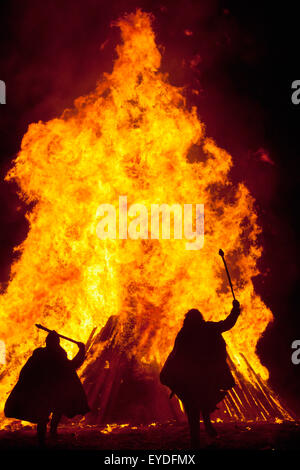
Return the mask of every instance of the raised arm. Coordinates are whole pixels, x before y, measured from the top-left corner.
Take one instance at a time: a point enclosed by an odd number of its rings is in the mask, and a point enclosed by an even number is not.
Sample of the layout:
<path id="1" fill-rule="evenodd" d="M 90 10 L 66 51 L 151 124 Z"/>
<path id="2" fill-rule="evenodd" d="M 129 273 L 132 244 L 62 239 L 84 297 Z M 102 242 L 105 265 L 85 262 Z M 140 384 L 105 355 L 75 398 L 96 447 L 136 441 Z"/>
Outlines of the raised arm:
<path id="1" fill-rule="evenodd" d="M 74 369 L 78 369 L 83 363 L 85 359 L 85 344 L 80 342 L 77 343 L 79 350 L 75 357 L 69 362 L 71 362 Z"/>
<path id="2" fill-rule="evenodd" d="M 234 299 L 233 303 L 233 307 L 231 311 L 231 312 L 226 319 L 222 321 L 216 322 L 216 327 L 221 333 L 230 330 L 235 324 L 240 314 L 240 305 L 238 301 Z"/>

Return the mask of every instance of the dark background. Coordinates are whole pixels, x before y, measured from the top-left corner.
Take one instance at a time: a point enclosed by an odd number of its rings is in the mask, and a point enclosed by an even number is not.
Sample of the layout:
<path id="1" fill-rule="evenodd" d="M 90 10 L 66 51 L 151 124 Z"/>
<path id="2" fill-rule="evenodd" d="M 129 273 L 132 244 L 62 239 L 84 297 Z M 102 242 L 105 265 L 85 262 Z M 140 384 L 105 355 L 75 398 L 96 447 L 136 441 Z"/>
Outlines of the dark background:
<path id="1" fill-rule="evenodd" d="M 184 86 L 188 103 L 197 105 L 200 118 L 206 123 L 208 135 L 233 155 L 234 167 L 231 173 L 232 181 L 244 181 L 256 200 L 260 223 L 263 229 L 261 240 L 264 247 L 264 254 L 260 262 L 261 275 L 254 280 L 256 289 L 266 304 L 272 309 L 275 319 L 259 342 L 258 351 L 262 361 L 270 371 L 270 383 L 299 415 L 300 411 L 300 367 L 291 363 L 291 341 L 300 339 L 298 218 L 299 180 L 299 153 L 298 132 L 300 120 L 300 107 L 291 103 L 291 83 L 300 78 L 298 51 L 298 26 L 300 8 L 296 9 L 296 2 L 243 2 L 196 0 L 149 1 L 43 0 L 8 1 L 1 2 L 0 33 L 0 79 L 7 83 L 7 104 L 0 106 L 1 210 L 0 217 L 0 281 L 4 290 L 8 282 L 10 265 L 14 256 L 12 248 L 26 238 L 27 226 L 24 216 L 26 208 L 18 198 L 15 185 L 3 183 L 3 178 L 18 150 L 29 123 L 56 117 L 79 96 L 93 90 L 102 73 L 111 71 L 115 54 L 114 48 L 120 39 L 118 29 L 110 26 L 111 22 L 123 14 L 140 7 L 155 14 L 154 28 L 163 52 L 163 70 L 169 72 L 171 84 Z M 199 95 L 192 94 L 191 89 L 198 89 Z"/>

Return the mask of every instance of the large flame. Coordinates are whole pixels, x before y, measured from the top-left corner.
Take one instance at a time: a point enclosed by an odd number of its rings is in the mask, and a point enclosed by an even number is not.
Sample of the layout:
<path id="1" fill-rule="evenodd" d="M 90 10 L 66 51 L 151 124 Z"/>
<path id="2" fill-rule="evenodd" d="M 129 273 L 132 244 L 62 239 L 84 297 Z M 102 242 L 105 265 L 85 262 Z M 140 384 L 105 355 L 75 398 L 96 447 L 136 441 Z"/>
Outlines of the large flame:
<path id="1" fill-rule="evenodd" d="M 233 186 L 228 175 L 233 162 L 230 155 L 205 136 L 205 126 L 199 119 L 195 108 L 188 110 L 181 89 L 171 86 L 167 76 L 159 72 L 161 57 L 151 25 L 151 16 L 139 10 L 118 20 L 123 42 L 117 48 L 118 57 L 111 74 L 106 74 L 93 93 L 75 100 L 74 109 L 65 111 L 61 117 L 50 121 L 31 124 L 22 141 L 21 149 L 6 179 L 18 182 L 23 200 L 34 204 L 28 212 L 29 229 L 28 236 L 18 248 L 19 258 L 12 266 L 10 283 L 0 299 L 2 340 L 6 343 L 7 363 L 3 368 L 0 399 L 3 403 L 28 355 L 44 340 L 44 333 L 38 333 L 33 324 L 37 322 L 82 341 L 87 340 L 94 326 L 102 327 L 111 315 L 120 315 L 119 345 L 142 361 L 148 362 L 154 359 L 160 363 L 167 357 L 188 308 L 199 308 L 208 320 L 223 320 L 231 308 L 232 299 L 218 249 L 222 247 L 225 251 L 243 311 L 236 327 L 225 335 L 233 362 L 247 380 L 254 380 L 240 354 L 246 355 L 256 373 L 263 379 L 268 379 L 268 372 L 261 364 L 255 352 L 257 342 L 273 315 L 253 289 L 252 277 L 258 274 L 257 261 L 262 252 L 256 241 L 259 233 L 253 198 L 244 184 Z M 150 209 L 152 203 L 205 204 L 205 238 L 203 250 L 190 251 L 185 248 L 186 240 L 100 240 L 95 232 L 98 223 L 97 208 L 102 203 L 109 203 L 118 208 L 119 195 L 126 195 L 129 204 L 142 203 Z M 69 353 L 76 352 L 69 343 L 64 343 Z"/>

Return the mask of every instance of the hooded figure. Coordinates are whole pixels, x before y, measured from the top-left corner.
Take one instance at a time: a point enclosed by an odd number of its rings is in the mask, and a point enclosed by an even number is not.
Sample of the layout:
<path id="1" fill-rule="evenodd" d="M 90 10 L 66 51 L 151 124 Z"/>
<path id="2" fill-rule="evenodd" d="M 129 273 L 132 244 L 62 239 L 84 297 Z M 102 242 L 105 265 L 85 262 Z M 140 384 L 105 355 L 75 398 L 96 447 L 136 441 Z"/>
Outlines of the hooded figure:
<path id="1" fill-rule="evenodd" d="M 225 397 L 227 391 L 236 384 L 226 361 L 227 356 L 226 344 L 221 334 L 232 328 L 235 324 L 240 313 L 239 301 L 234 300 L 232 312 L 224 321 L 214 322 L 206 322 L 198 309 L 189 310 L 186 315 L 183 326 L 176 338 L 174 347 L 167 360 L 160 374 L 161 383 L 169 387 L 183 402 L 188 418 L 191 435 L 192 445 L 196 447 L 199 445 L 200 421 L 200 411 L 202 413 L 206 431 L 212 436 L 217 434 L 210 421 L 210 414 L 216 409 L 216 405 Z"/>
<path id="2" fill-rule="evenodd" d="M 51 435 L 55 436 L 60 418 L 64 415 L 71 418 L 78 414 L 82 415 L 87 413 L 89 409 L 85 393 L 76 371 L 83 363 L 85 356 L 85 344 L 77 343 L 79 351 L 73 359 L 69 360 L 66 352 L 60 345 L 59 335 L 54 331 L 48 334 L 45 348 L 37 348 L 21 370 L 19 379 L 8 398 L 5 405 L 4 412 L 6 417 L 37 423 L 37 428 L 40 445 L 44 443 L 47 423 L 52 412 L 51 428 Z"/>

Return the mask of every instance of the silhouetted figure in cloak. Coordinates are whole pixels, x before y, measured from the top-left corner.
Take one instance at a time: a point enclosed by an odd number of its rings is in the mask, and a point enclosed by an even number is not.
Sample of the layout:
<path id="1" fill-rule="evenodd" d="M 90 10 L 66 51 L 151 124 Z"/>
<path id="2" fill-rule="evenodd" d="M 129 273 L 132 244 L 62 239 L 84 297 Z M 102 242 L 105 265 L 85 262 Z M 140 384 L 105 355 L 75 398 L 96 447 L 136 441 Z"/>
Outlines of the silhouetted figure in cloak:
<path id="1" fill-rule="evenodd" d="M 169 387 L 182 401 L 187 415 L 190 429 L 192 447 L 199 447 L 200 425 L 200 413 L 202 413 L 205 429 L 210 436 L 216 436 L 217 434 L 210 420 L 210 414 L 216 409 L 216 405 L 225 397 L 227 391 L 236 384 L 226 361 L 227 354 L 226 345 L 222 333 L 232 328 L 235 324 L 240 313 L 239 301 L 234 300 L 231 313 L 224 321 L 214 322 L 205 321 L 199 310 L 193 309 L 187 312 L 183 326 L 176 338 L 174 347 L 163 368 L 160 375 L 161 382 Z"/>
<path id="2" fill-rule="evenodd" d="M 69 360 L 66 352 L 60 345 L 59 335 L 54 331 L 47 335 L 45 348 L 37 348 L 22 369 L 17 383 L 6 402 L 4 411 L 6 417 L 37 423 L 37 433 L 40 446 L 44 445 L 46 432 L 50 414 L 53 413 L 50 425 L 50 432 L 53 438 L 57 436 L 57 427 L 62 416 L 73 417 L 78 414 L 82 415 L 87 413 L 89 409 L 85 393 L 76 371 L 83 363 L 85 356 L 85 344 L 78 342 L 79 351 L 73 359 Z"/>

